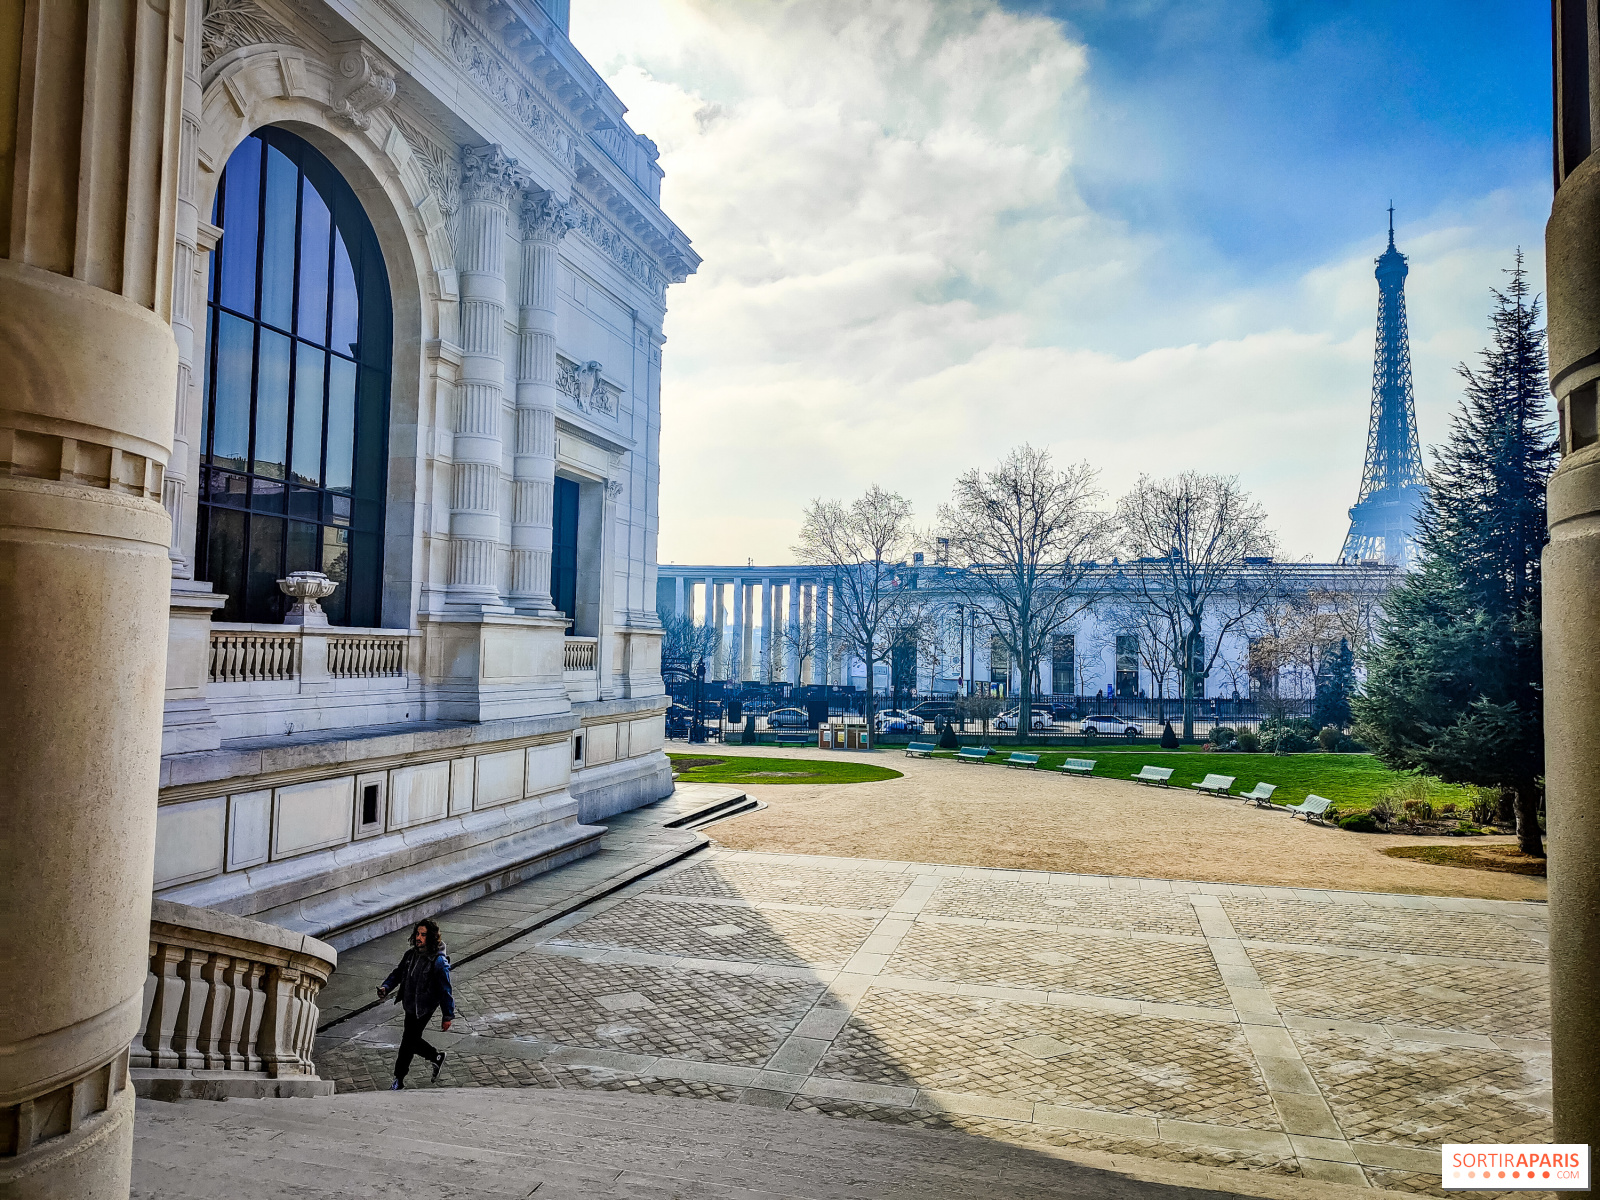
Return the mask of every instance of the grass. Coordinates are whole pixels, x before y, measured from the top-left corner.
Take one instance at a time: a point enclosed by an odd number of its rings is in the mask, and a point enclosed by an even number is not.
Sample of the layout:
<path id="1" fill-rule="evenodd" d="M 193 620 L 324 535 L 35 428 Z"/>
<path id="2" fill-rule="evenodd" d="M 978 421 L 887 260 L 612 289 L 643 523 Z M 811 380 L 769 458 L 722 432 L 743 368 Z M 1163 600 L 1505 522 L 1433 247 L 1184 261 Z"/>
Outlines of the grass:
<path id="1" fill-rule="evenodd" d="M 740 784 L 851 784 L 901 778 L 901 772 L 870 763 L 844 762 L 806 759 L 669 754 L 675 779 L 684 782 Z"/>
<path id="2" fill-rule="evenodd" d="M 990 762 L 999 762 L 1014 749 L 1041 753 L 1039 769 L 1057 770 L 1067 757 L 1095 760 L 1095 777 L 1128 779 L 1146 765 L 1174 768 L 1170 784 L 1180 788 L 1200 781 L 1208 773 L 1235 776 L 1234 792 L 1249 791 L 1260 781 L 1277 785 L 1274 802 L 1297 804 L 1313 793 L 1330 799 L 1343 815 L 1366 811 L 1381 793 L 1413 777 L 1384 767 L 1368 754 L 1308 753 L 1283 755 L 1235 753 L 1200 753 L 1195 750 L 1127 749 L 1019 747 L 1006 743 Z M 1453 801 L 1463 807 L 1470 806 L 1472 789 L 1428 780 L 1429 794 L 1436 804 Z M 953 752 L 941 752 L 940 757 L 954 757 Z"/>
<path id="3" fill-rule="evenodd" d="M 1383 850 L 1384 854 L 1395 858 L 1419 860 L 1434 865 L 1505 872 L 1542 877 L 1546 876 L 1546 859 L 1524 854 L 1516 846 L 1423 845 L 1394 847 Z"/>

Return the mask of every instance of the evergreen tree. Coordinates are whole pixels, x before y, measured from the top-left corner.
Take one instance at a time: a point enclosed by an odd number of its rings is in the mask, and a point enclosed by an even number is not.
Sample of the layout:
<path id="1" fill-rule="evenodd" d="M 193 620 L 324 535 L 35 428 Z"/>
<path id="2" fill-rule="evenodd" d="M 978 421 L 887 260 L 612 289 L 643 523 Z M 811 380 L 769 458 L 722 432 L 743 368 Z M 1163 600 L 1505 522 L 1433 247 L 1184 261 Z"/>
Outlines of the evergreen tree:
<path id="1" fill-rule="evenodd" d="M 1540 618 L 1540 553 L 1546 538 L 1545 486 L 1558 455 L 1548 414 L 1545 346 L 1538 297 L 1530 297 L 1519 250 L 1507 290 L 1493 292 L 1492 339 L 1479 370 L 1459 367 L 1466 388 L 1446 444 L 1437 449 L 1419 524 L 1420 569 L 1395 588 L 1386 603 L 1378 647 L 1370 660 L 1366 690 L 1354 703 L 1361 734 L 1381 761 L 1395 768 L 1424 770 L 1448 781 L 1502 787 L 1512 794 L 1521 849 L 1543 854 L 1537 819 L 1543 760 Z"/>
<path id="2" fill-rule="evenodd" d="M 1355 690 L 1354 656 L 1347 639 L 1341 639 L 1339 649 L 1336 654 L 1329 656 L 1317 681 L 1314 704 L 1314 724 L 1320 729 L 1331 725 L 1342 730 L 1349 728 L 1352 718 L 1350 702 Z"/>

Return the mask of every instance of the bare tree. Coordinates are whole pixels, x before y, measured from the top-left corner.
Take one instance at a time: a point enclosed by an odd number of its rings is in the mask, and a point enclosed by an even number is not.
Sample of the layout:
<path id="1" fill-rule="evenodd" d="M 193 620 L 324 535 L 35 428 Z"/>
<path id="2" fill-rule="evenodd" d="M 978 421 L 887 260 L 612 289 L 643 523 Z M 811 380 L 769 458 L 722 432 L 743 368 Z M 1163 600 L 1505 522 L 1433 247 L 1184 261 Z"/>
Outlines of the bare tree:
<path id="1" fill-rule="evenodd" d="M 720 631 L 714 627 L 697 622 L 687 615 L 662 616 L 664 634 L 661 652 L 663 665 L 680 667 L 692 671 L 698 662 L 714 663 L 720 643 Z"/>
<path id="2" fill-rule="evenodd" d="M 976 612 L 1006 647 L 1021 672 L 1017 739 L 1025 742 L 1031 730 L 1031 712 L 1037 663 L 1050 637 L 1088 607 L 1092 598 L 1082 586 L 1091 561 L 1103 557 L 1110 543 L 1111 521 L 1096 505 L 1103 495 L 1096 485 L 1096 474 L 1086 463 L 1056 470 L 1048 452 L 1025 444 L 1012 450 L 992 471 L 969 470 L 957 479 L 950 504 L 939 507 L 940 536 L 947 540 L 953 567 L 947 582 L 970 600 Z"/>
<path id="3" fill-rule="evenodd" d="M 885 660 L 906 629 L 926 627 L 927 593 L 917 588 L 906 564 L 916 540 L 911 504 L 903 497 L 874 485 L 850 505 L 838 500 L 813 500 L 804 513 L 799 540 L 792 550 L 802 562 L 831 570 L 834 592 L 832 615 L 837 640 L 866 666 L 865 712 L 870 747 L 874 735 L 874 665 Z"/>
<path id="4" fill-rule="evenodd" d="M 1116 506 L 1130 560 L 1124 568 L 1140 599 L 1172 627 L 1181 638 L 1178 658 L 1183 702 L 1183 740 L 1193 741 L 1194 699 L 1229 637 L 1238 632 L 1280 592 L 1279 575 L 1272 560 L 1275 545 L 1264 510 L 1246 495 L 1235 477 L 1186 472 L 1172 479 L 1156 480 L 1146 476 Z"/>

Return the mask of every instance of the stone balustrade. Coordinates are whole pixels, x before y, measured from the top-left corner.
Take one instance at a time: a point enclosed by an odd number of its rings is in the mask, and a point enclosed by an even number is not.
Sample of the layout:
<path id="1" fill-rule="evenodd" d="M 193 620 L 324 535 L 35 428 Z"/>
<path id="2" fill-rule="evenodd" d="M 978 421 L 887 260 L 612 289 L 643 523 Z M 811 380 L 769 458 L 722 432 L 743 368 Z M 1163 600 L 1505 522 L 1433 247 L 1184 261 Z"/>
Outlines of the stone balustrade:
<path id="1" fill-rule="evenodd" d="M 353 636 L 333 636 L 328 638 L 327 653 L 328 674 L 337 679 L 402 677 L 406 671 L 407 638 L 402 636 L 365 634 Z"/>
<path id="2" fill-rule="evenodd" d="M 337 965 L 337 951 L 317 939 L 276 926 L 212 910 L 157 899 L 152 902 L 149 968 L 144 995 L 141 1031 L 130 1047 L 129 1063 L 136 1094 L 161 1099 L 331 1095 L 334 1083 L 319 1079 L 311 1054 L 319 1015 L 316 996 Z"/>
<path id="3" fill-rule="evenodd" d="M 209 680 L 213 683 L 241 683 L 292 680 L 298 672 L 297 652 L 301 641 L 296 633 L 265 633 L 213 630 L 210 639 Z"/>
<path id="4" fill-rule="evenodd" d="M 564 671 L 568 673 L 587 673 L 596 671 L 598 639 L 592 638 L 569 637 L 565 639 L 564 656 Z"/>

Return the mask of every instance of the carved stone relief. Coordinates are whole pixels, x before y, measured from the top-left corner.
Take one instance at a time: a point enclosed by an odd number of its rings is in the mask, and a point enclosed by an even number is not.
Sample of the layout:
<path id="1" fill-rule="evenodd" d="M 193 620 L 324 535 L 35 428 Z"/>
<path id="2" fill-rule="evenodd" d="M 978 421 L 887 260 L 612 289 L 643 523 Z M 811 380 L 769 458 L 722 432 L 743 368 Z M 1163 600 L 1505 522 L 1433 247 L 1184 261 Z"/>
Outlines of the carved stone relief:
<path id="1" fill-rule="evenodd" d="M 207 0 L 202 26 L 201 68 L 209 67 L 214 60 L 235 49 L 254 44 L 284 44 L 303 47 L 304 43 L 275 18 L 264 10 L 253 0 Z"/>
<path id="2" fill-rule="evenodd" d="M 611 417 L 616 415 L 620 398 L 620 391 L 604 381 L 601 375 L 602 365 L 595 361 L 579 364 L 558 355 L 557 366 L 557 387 L 583 412 Z"/>
<path id="3" fill-rule="evenodd" d="M 571 166 L 573 149 L 571 141 L 554 116 L 527 87 L 522 84 L 472 32 L 458 22 L 451 20 L 446 39 L 449 52 L 459 66 L 472 77 L 503 107 L 533 134 L 534 138 L 561 162 Z"/>

